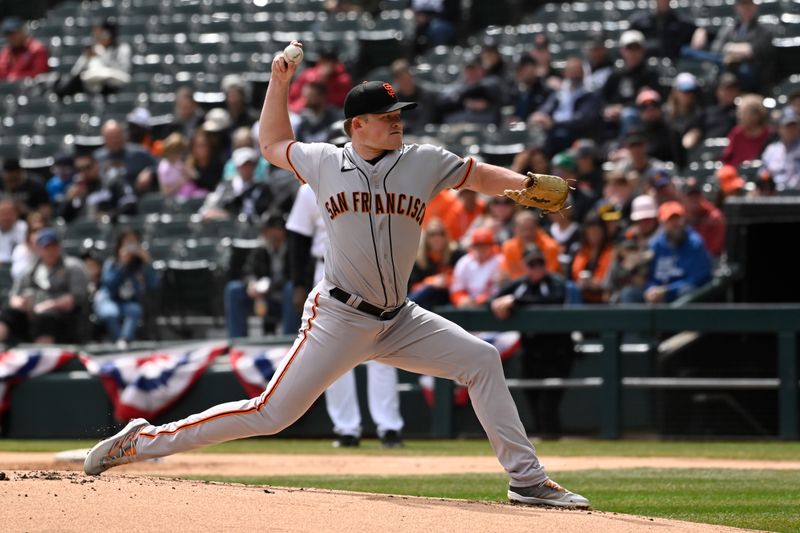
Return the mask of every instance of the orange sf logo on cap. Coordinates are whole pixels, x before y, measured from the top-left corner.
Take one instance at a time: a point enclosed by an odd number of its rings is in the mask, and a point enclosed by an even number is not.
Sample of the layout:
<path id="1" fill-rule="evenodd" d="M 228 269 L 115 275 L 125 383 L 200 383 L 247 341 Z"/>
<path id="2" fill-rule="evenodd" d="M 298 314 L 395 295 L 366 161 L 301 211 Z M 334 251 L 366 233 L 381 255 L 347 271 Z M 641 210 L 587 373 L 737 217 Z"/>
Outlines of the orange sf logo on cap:
<path id="1" fill-rule="evenodd" d="M 392 98 L 396 98 L 396 94 L 394 89 L 389 83 L 385 83 L 384 82 L 383 87 Z"/>

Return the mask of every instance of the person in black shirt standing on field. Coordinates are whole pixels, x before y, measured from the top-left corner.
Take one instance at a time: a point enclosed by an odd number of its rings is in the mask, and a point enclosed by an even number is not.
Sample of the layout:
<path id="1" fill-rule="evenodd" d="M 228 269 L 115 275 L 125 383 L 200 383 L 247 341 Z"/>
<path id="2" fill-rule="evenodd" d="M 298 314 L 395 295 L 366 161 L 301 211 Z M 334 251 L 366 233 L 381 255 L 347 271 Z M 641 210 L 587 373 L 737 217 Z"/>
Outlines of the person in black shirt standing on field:
<path id="1" fill-rule="evenodd" d="M 529 248 L 524 258 L 526 266 L 526 275 L 506 286 L 490 304 L 492 312 L 501 320 L 508 318 L 514 310 L 524 306 L 539 305 L 563 305 L 567 298 L 566 284 L 561 276 L 549 273 L 545 267 L 545 260 L 541 251 L 534 246 Z M 574 346 L 569 333 L 522 333 L 522 379 L 566 378 L 570 375 L 575 357 Z M 558 409 L 563 396 L 563 389 L 526 389 L 525 393 L 535 421 L 535 428 L 537 435 L 543 438 L 553 438 L 561 435 L 561 425 Z"/>

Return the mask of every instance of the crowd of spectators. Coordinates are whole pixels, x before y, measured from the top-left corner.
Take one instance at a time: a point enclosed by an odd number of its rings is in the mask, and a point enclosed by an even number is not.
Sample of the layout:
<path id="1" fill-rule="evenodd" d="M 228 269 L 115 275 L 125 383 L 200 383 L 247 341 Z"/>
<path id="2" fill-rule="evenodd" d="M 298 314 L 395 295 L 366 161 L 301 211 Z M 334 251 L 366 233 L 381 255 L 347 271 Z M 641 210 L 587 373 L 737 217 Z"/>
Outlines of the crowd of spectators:
<path id="1" fill-rule="evenodd" d="M 712 279 L 714 264 L 725 255 L 724 199 L 733 195 L 768 195 L 800 188 L 800 93 L 790 94 L 785 109 L 766 108 L 764 98 L 775 82 L 769 30 L 758 24 L 754 0 L 735 0 L 735 24 L 719 28 L 715 35 L 674 13 L 667 0 L 658 0 L 652 12 L 638 15 L 615 43 L 598 33 L 588 36 L 583 52 L 554 63 L 547 33 L 537 34 L 518 57 L 503 56 L 499 44 L 490 40 L 461 56 L 460 77 L 441 91 L 430 90 L 417 76 L 413 57 L 388 64 L 399 98 L 417 101 L 420 106 L 404 115 L 407 142 L 431 133 L 430 125 L 510 127 L 517 123 L 540 133 L 541 143 L 527 146 L 508 163 L 516 171 L 560 174 L 574 185 L 568 211 L 543 217 L 501 198 L 484 198 L 471 191 L 444 191 L 428 207 L 418 259 L 409 286 L 411 297 L 424 306 L 489 307 L 502 319 L 516 305 L 531 303 L 671 302 Z M 256 138 L 260 104 L 252 98 L 253 87 L 240 76 L 228 75 L 220 83 L 224 101 L 217 106 L 202 105 L 188 85 L 176 89 L 171 122 L 157 124 L 146 107 L 133 107 L 124 121 L 109 119 L 102 124 L 102 147 L 57 156 L 48 176 L 27 172 L 14 157 L 5 158 L 0 183 L 0 263 L 9 265 L 15 282 L 0 318 L 0 340 L 60 340 L 73 329 L 53 326 L 54 316 L 95 315 L 108 340 L 133 341 L 145 296 L 159 284 L 141 235 L 122 232 L 104 265 L 88 251 L 83 265 L 62 253 L 58 234 L 50 228 L 59 218 L 68 224 L 89 220 L 121 221 L 137 215 L 140 198 L 155 194 L 179 202 L 197 200 L 201 220 L 244 220 L 263 229 L 261 242 L 244 268 L 233 269 L 225 294 L 227 326 L 232 337 L 247 334 L 245 317 L 253 310 L 275 327 L 293 303 L 283 296 L 285 243 L 282 222 L 291 208 L 298 185 L 287 171 L 270 167 L 261 155 Z M 289 95 L 292 125 L 299 141 L 347 142 L 340 128 L 343 100 L 354 81 L 334 46 L 319 47 L 292 84 Z M 130 80 L 131 48 L 119 39 L 114 22 L 98 21 L 80 59 L 53 88 L 59 98 L 79 92 L 113 94 Z M 27 34 L 24 22 L 10 16 L 1 23 L 6 45 L 0 53 L 0 80 L 29 78 L 47 70 L 47 48 Z M 418 27 L 417 52 L 456 41 L 451 2 L 414 2 Z M 701 80 L 690 72 L 680 72 L 667 87 L 647 58 L 712 62 L 720 68 L 714 80 Z M 727 137 L 710 181 L 690 170 L 693 154 L 708 139 Z M 81 305 L 87 284 L 76 272 L 90 272 L 93 302 Z M 761 165 L 752 186 L 742 176 L 742 169 Z"/>

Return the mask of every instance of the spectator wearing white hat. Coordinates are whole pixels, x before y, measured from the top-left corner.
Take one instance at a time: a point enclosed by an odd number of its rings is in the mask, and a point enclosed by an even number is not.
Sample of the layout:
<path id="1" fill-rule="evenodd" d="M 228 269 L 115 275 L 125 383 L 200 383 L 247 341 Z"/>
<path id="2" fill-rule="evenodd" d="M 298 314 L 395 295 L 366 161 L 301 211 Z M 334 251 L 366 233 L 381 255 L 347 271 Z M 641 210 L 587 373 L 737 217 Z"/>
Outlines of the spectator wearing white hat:
<path id="1" fill-rule="evenodd" d="M 626 233 L 626 237 L 637 240 L 643 246 L 647 246 L 647 242 L 655 233 L 658 229 L 658 209 L 656 201 L 654 197 L 646 194 L 635 197 L 632 203 L 630 218 L 631 225 Z"/>
<path id="2" fill-rule="evenodd" d="M 244 214 L 248 219 L 255 220 L 269 208 L 273 196 L 269 187 L 262 183 L 257 183 L 254 178 L 256 165 L 259 159 L 259 154 L 251 147 L 243 147 L 235 150 L 231 156 L 238 173 L 231 181 L 222 181 L 212 193 L 207 196 L 200 213 L 204 220 L 233 218 Z"/>
<path id="3" fill-rule="evenodd" d="M 644 45 L 645 41 L 644 35 L 636 30 L 628 30 L 622 33 L 619 42 L 619 51 L 625 64 L 613 72 L 609 77 L 602 89 L 602 95 L 606 106 L 604 110 L 604 117 L 607 122 L 615 123 L 620 120 L 624 108 L 634 106 L 637 94 L 645 87 L 661 92 L 658 73 L 647 65 Z"/>

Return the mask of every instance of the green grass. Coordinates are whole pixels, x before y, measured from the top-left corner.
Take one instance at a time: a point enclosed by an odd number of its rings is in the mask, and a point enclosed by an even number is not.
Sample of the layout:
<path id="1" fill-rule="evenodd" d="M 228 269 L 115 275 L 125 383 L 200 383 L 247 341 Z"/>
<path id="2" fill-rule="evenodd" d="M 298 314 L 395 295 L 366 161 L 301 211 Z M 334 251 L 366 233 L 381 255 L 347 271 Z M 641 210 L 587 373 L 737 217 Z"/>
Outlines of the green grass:
<path id="1" fill-rule="evenodd" d="M 713 442 L 566 440 L 562 441 L 547 441 L 535 444 L 541 456 L 617 456 L 640 457 L 680 457 L 767 460 L 800 460 L 800 442 Z M 202 449 L 196 453 L 261 453 L 318 454 L 323 453 L 367 455 L 385 454 L 376 440 L 365 440 L 359 449 L 331 449 L 330 440 L 264 438 L 235 441 Z M 391 451 L 395 455 L 480 455 L 491 456 L 493 453 L 486 439 L 468 440 L 409 440 L 405 449 Z M 0 439 L 0 451 L 33 452 L 37 451 L 51 452 L 92 446 L 97 441 L 91 440 L 10 440 Z"/>
<path id="2" fill-rule="evenodd" d="M 630 469 L 615 471 L 589 471 L 554 473 L 553 477 L 566 486 L 588 497 L 597 510 L 783 532 L 800 531 L 800 472 L 791 471 Z M 505 501 L 506 476 L 493 474 L 472 474 L 467 475 L 417 476 L 382 476 L 204 477 L 194 478 L 200 479 L 260 485 L 334 489 L 376 493 L 497 501 Z"/>

